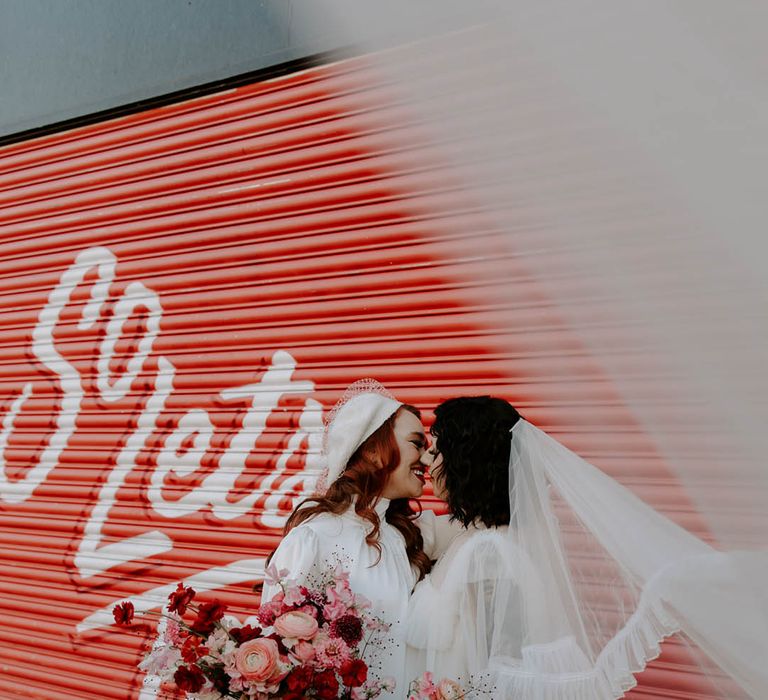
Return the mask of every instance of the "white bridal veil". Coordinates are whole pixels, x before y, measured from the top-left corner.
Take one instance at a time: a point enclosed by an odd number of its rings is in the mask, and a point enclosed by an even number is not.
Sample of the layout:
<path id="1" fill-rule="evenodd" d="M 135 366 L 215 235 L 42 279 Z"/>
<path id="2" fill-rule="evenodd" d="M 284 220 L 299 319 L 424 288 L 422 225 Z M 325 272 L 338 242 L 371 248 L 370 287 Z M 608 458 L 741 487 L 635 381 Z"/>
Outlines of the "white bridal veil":
<path id="1" fill-rule="evenodd" d="M 768 698 L 768 643 L 763 625 L 768 597 L 761 585 L 767 562 L 764 552 L 719 552 L 659 514 L 624 487 L 522 418 L 513 429 L 510 481 L 511 521 L 492 556 L 478 557 L 467 571 L 470 594 L 462 596 L 475 608 L 467 613 L 487 635 L 492 696 L 497 700 L 614 700 L 636 684 L 633 675 L 659 654 L 659 642 L 680 630 L 698 645 L 753 698 Z"/>
<path id="2" fill-rule="evenodd" d="M 381 155 L 382 170 L 394 166 L 404 201 L 413 201 L 414 219 L 455 263 L 457 284 L 476 300 L 514 374 L 532 382 L 530 417 L 544 420 L 541 403 L 570 402 L 574 385 L 596 431 L 624 406 L 671 478 L 655 481 L 648 502 L 662 510 L 677 498 L 663 491 L 675 482 L 701 524 L 690 527 L 715 543 L 715 549 L 688 534 L 533 426 L 523 421 L 514 431 L 513 524 L 497 558 L 478 555 L 485 564 L 519 571 L 514 584 L 488 589 L 478 567 L 469 570 L 478 625 L 486 620 L 497 681 L 513 699 L 616 698 L 657 649 L 658 640 L 678 628 L 738 683 L 719 695 L 732 700 L 742 691 L 762 700 L 768 697 L 768 556 L 755 550 L 768 546 L 768 373 L 766 369 L 768 281 L 768 199 L 763 192 L 768 174 L 768 56 L 763 46 L 768 7 L 764 2 L 723 3 L 712 0 L 629 3 L 560 0 L 379 2 L 325 0 L 324 15 L 347 27 L 349 42 L 396 23 L 416 27 L 420 11 L 430 28 L 458 31 L 367 56 L 384 78 L 349 88 L 360 98 L 358 114 Z M 594 389 L 604 379 L 610 397 L 587 398 L 581 388 Z M 567 431 L 562 405 L 551 424 Z M 647 464 L 636 470 L 647 483 L 655 479 Z M 462 273 L 482 257 L 481 271 Z M 423 149 L 432 169 L 421 170 Z M 319 19 L 315 14 L 306 22 L 314 31 Z M 494 8 L 485 22 L 479 8 Z M 471 248 L 460 243 L 472 231 Z"/>

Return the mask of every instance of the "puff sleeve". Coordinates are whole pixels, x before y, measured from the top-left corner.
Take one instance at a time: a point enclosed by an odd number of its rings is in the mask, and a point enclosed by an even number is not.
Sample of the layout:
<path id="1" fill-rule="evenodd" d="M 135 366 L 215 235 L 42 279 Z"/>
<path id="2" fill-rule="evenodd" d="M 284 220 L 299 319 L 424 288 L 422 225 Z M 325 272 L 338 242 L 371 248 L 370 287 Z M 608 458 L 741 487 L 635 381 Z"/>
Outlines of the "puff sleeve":
<path id="1" fill-rule="evenodd" d="M 313 529 L 300 525 L 288 533 L 281 542 L 272 557 L 271 564 L 279 570 L 288 570 L 287 578 L 291 579 L 300 584 L 306 584 L 317 564 L 319 557 L 319 544 L 317 535 Z M 265 584 L 262 593 L 262 601 L 267 602 L 280 590 L 279 586 Z"/>

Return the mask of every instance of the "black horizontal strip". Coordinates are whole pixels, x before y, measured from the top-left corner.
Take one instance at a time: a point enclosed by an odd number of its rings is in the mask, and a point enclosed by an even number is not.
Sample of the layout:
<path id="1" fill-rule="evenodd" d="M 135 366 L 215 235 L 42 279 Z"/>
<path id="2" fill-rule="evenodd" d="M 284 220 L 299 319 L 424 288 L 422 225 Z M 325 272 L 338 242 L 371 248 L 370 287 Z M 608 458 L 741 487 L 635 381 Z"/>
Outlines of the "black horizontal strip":
<path id="1" fill-rule="evenodd" d="M 42 126 L 24 130 L 0 137 L 0 147 L 106 121 L 231 89 L 250 84 L 269 80 L 353 56 L 359 52 L 350 47 L 344 47 L 331 51 L 322 52 L 236 75 L 185 88 L 161 95 L 136 101 Z"/>

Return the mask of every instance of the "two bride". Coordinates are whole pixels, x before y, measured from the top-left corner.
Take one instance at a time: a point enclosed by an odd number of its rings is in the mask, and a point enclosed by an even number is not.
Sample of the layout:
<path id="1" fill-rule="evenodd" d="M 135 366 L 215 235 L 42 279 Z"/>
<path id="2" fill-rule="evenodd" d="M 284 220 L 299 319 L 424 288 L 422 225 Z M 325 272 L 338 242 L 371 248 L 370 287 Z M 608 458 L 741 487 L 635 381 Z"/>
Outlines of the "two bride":
<path id="1" fill-rule="evenodd" d="M 381 697 L 405 699 L 410 681 L 428 670 L 498 700 L 614 700 L 635 684 L 634 675 L 659 653 L 659 641 L 682 629 L 699 643 L 713 623 L 708 605 L 691 607 L 688 584 L 720 564 L 714 550 L 646 505 L 630 492 L 522 418 L 507 401 L 489 397 L 466 397 L 447 400 L 436 408 L 429 444 L 418 410 L 399 401 L 372 379 L 354 383 L 329 417 L 325 443 L 327 474 L 319 494 L 301 503 L 291 515 L 271 563 L 301 583 L 311 582 L 338 565 L 350 572 L 351 589 L 372 601 L 375 610 L 391 627 L 385 646 L 366 656 L 375 675 L 395 678 L 396 690 Z M 418 512 L 410 505 L 422 495 L 426 470 L 430 469 L 435 496 L 447 502 L 449 515 L 437 517 L 430 511 Z M 707 646 L 715 658 L 727 642 Z M 266 585 L 263 600 L 278 592 Z"/>

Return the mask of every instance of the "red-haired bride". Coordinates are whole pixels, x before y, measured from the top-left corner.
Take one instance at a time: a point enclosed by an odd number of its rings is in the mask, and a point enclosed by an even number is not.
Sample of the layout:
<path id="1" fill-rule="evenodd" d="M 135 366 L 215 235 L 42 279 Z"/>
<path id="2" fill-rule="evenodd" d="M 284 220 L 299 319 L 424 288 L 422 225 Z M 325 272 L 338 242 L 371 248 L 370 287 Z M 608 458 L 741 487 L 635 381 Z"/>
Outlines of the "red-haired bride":
<path id="1" fill-rule="evenodd" d="M 392 694 L 384 693 L 381 698 L 404 698 L 409 682 L 404 676 L 405 650 L 403 626 L 410 593 L 416 583 L 430 569 L 430 556 L 436 556 L 435 520 L 430 511 L 419 518 L 409 502 L 421 496 L 425 479 L 425 466 L 421 463 L 428 445 L 418 409 L 398 401 L 379 384 L 371 380 L 361 380 L 350 387 L 333 412 L 326 432 L 327 490 L 299 504 L 286 523 L 285 535 L 270 561 L 279 569 L 287 569 L 289 578 L 305 583 L 340 563 L 343 569 L 349 571 L 352 590 L 370 600 L 376 612 L 391 625 L 386 648 L 378 650 L 378 659 L 365 655 L 373 675 L 395 678 L 396 689 Z M 275 587 L 265 586 L 262 599 L 267 601 L 278 591 Z"/>

